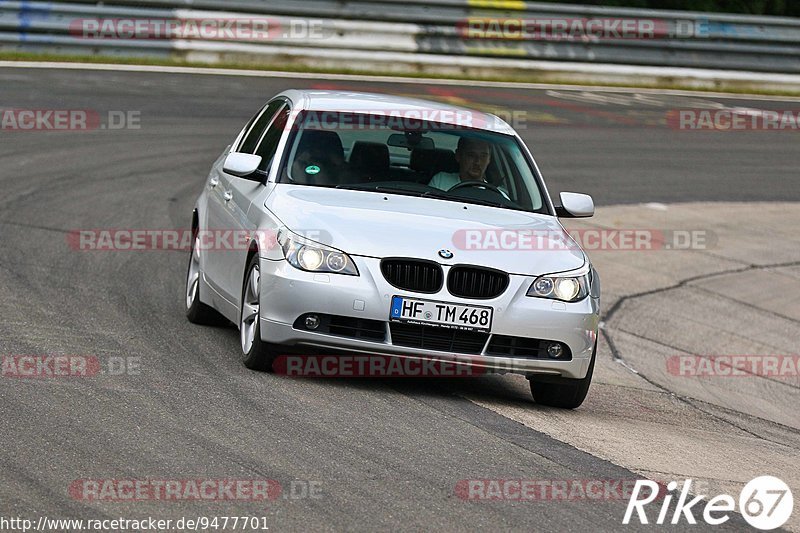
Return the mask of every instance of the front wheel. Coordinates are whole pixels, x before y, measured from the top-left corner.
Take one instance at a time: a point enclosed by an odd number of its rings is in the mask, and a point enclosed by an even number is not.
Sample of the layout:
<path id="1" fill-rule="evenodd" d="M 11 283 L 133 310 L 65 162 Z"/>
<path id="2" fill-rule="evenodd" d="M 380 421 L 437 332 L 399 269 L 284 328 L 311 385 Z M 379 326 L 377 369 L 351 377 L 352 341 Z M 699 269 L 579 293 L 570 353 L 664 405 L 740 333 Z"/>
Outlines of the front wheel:
<path id="1" fill-rule="evenodd" d="M 262 341 L 260 333 L 260 271 L 258 255 L 254 255 L 247 267 L 242 295 L 239 326 L 244 365 L 251 370 L 266 371 L 271 371 L 275 356 L 268 344 Z"/>
<path id="2" fill-rule="evenodd" d="M 586 398 L 592 379 L 597 347 L 596 341 L 586 376 L 582 379 L 574 379 L 552 376 L 533 376 L 529 377 L 531 392 L 536 403 L 548 406 L 570 409 L 574 409 L 580 406 Z"/>
<path id="3" fill-rule="evenodd" d="M 226 322 L 224 318 L 213 308 L 203 303 L 200 299 L 200 278 L 201 274 L 200 265 L 200 250 L 199 239 L 196 235 L 192 245 L 187 272 L 187 276 L 185 292 L 185 310 L 187 318 L 192 323 L 204 325 L 220 325 Z"/>

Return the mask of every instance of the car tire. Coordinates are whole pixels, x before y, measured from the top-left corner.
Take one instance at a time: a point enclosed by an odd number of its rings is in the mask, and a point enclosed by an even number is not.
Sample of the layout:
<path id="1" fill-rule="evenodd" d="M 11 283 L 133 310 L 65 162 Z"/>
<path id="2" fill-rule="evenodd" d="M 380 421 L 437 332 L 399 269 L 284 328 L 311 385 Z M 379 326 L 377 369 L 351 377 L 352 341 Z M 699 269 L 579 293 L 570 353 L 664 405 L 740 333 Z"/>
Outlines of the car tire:
<path id="1" fill-rule="evenodd" d="M 185 291 L 185 311 L 187 319 L 192 323 L 202 325 L 211 325 L 216 326 L 224 324 L 227 322 L 214 308 L 203 303 L 200 298 L 200 275 L 201 277 L 198 239 L 196 235 L 192 242 L 187 273 Z"/>
<path id="2" fill-rule="evenodd" d="M 239 324 L 241 345 L 243 354 L 243 363 L 249 369 L 253 370 L 271 372 L 276 355 L 273 347 L 261 339 L 260 330 L 260 272 L 259 257 L 256 253 L 249 262 L 245 272 L 239 316 Z"/>
<path id="3" fill-rule="evenodd" d="M 531 392 L 536 403 L 541 405 L 569 409 L 574 409 L 580 406 L 586 398 L 592 379 L 597 347 L 596 341 L 586 376 L 582 379 L 573 379 L 556 376 L 533 376 L 529 377 Z"/>

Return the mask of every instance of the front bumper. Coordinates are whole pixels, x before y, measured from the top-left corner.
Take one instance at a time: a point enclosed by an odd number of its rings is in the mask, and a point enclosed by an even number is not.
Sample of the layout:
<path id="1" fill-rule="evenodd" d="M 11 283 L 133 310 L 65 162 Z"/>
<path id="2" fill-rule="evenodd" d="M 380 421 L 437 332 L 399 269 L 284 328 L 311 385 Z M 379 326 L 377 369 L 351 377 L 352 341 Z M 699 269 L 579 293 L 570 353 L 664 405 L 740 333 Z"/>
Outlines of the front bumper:
<path id="1" fill-rule="evenodd" d="M 499 297 L 489 300 L 469 300 L 450 295 L 445 287 L 437 294 L 422 294 L 401 290 L 390 285 L 381 275 L 379 259 L 355 256 L 354 260 L 361 276 L 311 273 L 296 269 L 283 260 L 277 261 L 261 258 L 261 338 L 266 342 L 288 346 L 304 347 L 353 353 L 379 354 L 413 359 L 440 360 L 476 367 L 493 372 L 508 372 L 526 375 L 547 374 L 579 379 L 586 377 L 596 340 L 599 320 L 599 298 L 588 297 L 579 302 L 567 303 L 525 296 L 535 277 L 512 275 L 508 289 Z M 491 306 L 495 310 L 490 334 L 553 340 L 568 345 L 572 354 L 571 361 L 539 358 L 501 357 L 487 354 L 486 349 L 491 341 L 491 335 L 479 354 L 445 352 L 393 345 L 389 325 L 390 302 L 393 295 L 465 304 Z M 309 312 L 382 321 L 386 324 L 386 338 L 382 341 L 358 339 L 293 328 L 298 317 Z"/>

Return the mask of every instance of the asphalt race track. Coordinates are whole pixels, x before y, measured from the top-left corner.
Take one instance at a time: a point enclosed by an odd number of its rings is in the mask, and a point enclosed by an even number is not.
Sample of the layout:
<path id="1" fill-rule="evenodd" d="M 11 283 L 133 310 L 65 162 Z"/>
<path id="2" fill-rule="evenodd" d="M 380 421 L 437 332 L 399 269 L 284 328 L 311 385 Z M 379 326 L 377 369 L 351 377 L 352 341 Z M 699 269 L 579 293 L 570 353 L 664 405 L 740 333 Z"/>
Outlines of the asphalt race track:
<path id="1" fill-rule="evenodd" d="M 139 129 L 80 131 L 0 131 L 0 355 L 78 354 L 132 366 L 124 372 L 109 370 L 90 378 L 38 379 L 0 377 L 0 516 L 63 518 L 263 516 L 271 530 L 491 530 L 581 531 L 619 529 L 626 499 L 535 501 L 466 501 L 456 487 L 468 479 L 632 480 L 642 476 L 610 455 L 597 454 L 483 404 L 517 395 L 519 381 L 496 375 L 473 379 L 291 379 L 248 371 L 240 364 L 237 329 L 191 326 L 184 317 L 183 298 L 187 254 L 179 251 L 86 252 L 69 247 L 68 236 L 72 230 L 108 228 L 172 229 L 189 227 L 191 209 L 212 162 L 268 97 L 290 87 L 334 88 L 411 94 L 483 109 L 517 112 L 518 129 L 535 154 L 552 193 L 572 191 L 591 193 L 599 206 L 709 202 L 800 202 L 797 180 L 798 132 L 690 132 L 671 129 L 665 118 L 670 110 L 729 107 L 798 108 L 798 103 L 775 100 L 538 89 L 512 89 L 177 74 L 0 68 L 0 109 L 92 109 L 105 118 L 108 111 L 135 112 Z M 284 491 L 275 501 L 93 500 L 75 495 L 70 488 L 84 479 L 266 479 L 279 481 Z M 518 398 L 515 404 L 545 419 L 565 418 L 564 425 L 580 427 L 588 417 L 611 410 L 628 385 L 611 381 L 588 394 L 595 399 L 573 413 L 561 413 Z M 798 428 L 782 419 L 773 426 L 764 415 L 759 426 L 797 462 Z M 693 418 L 674 409 L 668 419 L 675 429 Z M 714 530 L 745 530 L 746 524 L 738 516 Z M 310 485 L 322 490 L 314 498 L 300 493 Z"/>

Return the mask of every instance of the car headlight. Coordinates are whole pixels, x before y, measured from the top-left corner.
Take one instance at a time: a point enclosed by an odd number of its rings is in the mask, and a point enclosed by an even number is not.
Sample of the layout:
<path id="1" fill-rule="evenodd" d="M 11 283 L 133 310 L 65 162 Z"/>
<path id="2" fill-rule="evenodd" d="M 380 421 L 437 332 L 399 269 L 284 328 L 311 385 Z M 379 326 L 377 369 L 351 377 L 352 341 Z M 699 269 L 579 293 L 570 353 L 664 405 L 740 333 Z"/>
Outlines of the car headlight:
<path id="1" fill-rule="evenodd" d="M 356 265 L 346 253 L 318 243 L 306 240 L 299 236 L 291 233 L 284 228 L 278 232 L 277 240 L 282 248 L 286 260 L 294 267 L 304 271 L 332 273 L 359 276 Z"/>
<path id="2" fill-rule="evenodd" d="M 585 266 L 573 271 L 546 275 L 538 277 L 527 291 L 527 296 L 553 299 L 569 302 L 574 302 L 584 299 L 589 293 L 591 282 L 591 266 L 587 263 Z"/>

